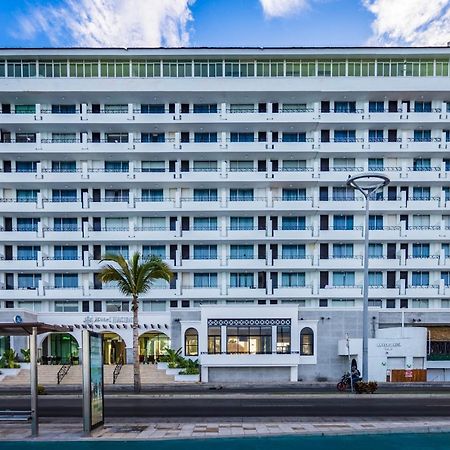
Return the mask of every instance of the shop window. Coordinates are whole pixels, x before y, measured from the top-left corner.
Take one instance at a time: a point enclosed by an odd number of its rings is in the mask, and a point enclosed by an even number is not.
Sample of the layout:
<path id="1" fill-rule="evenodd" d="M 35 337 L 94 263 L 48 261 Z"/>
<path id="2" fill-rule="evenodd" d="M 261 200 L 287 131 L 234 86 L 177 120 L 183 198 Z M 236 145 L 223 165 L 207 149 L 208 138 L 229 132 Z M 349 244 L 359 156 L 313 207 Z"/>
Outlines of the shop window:
<path id="1" fill-rule="evenodd" d="M 193 328 L 190 328 L 186 330 L 185 335 L 185 355 L 188 356 L 198 356 L 198 334 L 197 330 Z"/>
<path id="2" fill-rule="evenodd" d="M 312 329 L 308 327 L 301 329 L 300 338 L 300 353 L 301 355 L 310 356 L 314 355 L 314 334 Z"/>

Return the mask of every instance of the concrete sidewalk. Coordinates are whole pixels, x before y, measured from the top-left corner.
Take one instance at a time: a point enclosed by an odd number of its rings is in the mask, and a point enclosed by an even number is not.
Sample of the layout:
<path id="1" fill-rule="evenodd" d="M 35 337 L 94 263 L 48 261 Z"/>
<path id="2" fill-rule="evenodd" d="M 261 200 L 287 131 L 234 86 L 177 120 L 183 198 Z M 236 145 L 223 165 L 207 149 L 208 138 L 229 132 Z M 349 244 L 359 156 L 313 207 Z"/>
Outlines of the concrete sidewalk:
<path id="1" fill-rule="evenodd" d="M 40 426 L 40 436 L 33 440 L 50 441 L 63 441 L 91 439 L 96 440 L 150 440 L 229 437 L 293 435 L 343 435 L 354 434 L 450 432 L 450 419 L 446 418 L 440 419 L 414 419 L 408 418 L 384 419 L 362 418 L 354 419 L 332 418 L 290 418 L 286 419 L 274 418 L 250 418 L 242 418 L 180 419 L 150 419 L 129 418 L 108 420 L 104 426 L 94 431 L 90 438 L 82 435 L 82 421 L 78 419 L 67 421 L 60 419 L 42 419 Z M 17 441 L 31 439 L 30 424 L 22 423 L 0 423 L 0 441 Z"/>

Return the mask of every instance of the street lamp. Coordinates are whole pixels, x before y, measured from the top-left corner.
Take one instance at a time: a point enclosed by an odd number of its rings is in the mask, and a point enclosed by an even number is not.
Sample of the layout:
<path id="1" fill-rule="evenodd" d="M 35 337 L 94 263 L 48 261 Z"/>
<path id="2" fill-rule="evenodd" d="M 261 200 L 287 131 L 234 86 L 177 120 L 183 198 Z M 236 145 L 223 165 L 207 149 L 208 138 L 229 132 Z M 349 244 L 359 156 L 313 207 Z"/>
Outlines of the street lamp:
<path id="1" fill-rule="evenodd" d="M 363 263 L 364 271 L 363 294 L 363 347 L 362 370 L 362 375 L 363 381 L 368 381 L 368 258 L 369 236 L 369 201 L 371 196 L 376 192 L 389 184 L 390 179 L 384 175 L 377 173 L 362 173 L 348 178 L 346 185 L 360 192 L 365 196 L 365 215 L 364 238 L 364 258 Z"/>

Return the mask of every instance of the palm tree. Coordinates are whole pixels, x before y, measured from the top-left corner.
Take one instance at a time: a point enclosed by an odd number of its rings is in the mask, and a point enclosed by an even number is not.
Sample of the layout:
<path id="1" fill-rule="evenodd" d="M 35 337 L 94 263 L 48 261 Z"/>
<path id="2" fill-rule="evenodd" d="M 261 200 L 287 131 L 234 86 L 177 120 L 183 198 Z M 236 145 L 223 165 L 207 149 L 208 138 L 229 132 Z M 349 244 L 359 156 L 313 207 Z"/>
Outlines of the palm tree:
<path id="1" fill-rule="evenodd" d="M 133 327 L 133 353 L 134 375 L 134 391 L 139 393 L 141 389 L 140 370 L 138 332 L 139 323 L 138 319 L 139 297 L 150 289 L 154 280 L 163 279 L 169 282 L 173 275 L 169 266 L 158 257 L 153 256 L 147 259 L 141 261 L 141 256 L 139 252 L 135 252 L 128 262 L 122 255 L 105 255 L 101 262 L 108 262 L 99 274 L 99 278 L 103 283 L 112 282 L 116 282 L 121 293 L 132 298 Z"/>

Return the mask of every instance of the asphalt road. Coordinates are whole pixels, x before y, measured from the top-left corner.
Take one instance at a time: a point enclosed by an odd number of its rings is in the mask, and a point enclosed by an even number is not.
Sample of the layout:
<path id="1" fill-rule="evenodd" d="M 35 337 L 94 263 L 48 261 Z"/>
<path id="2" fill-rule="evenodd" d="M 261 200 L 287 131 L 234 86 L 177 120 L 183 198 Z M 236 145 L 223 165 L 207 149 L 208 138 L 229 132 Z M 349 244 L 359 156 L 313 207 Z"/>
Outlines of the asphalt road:
<path id="1" fill-rule="evenodd" d="M 375 396 L 364 396 L 321 397 L 287 397 L 279 396 L 267 398 L 211 397 L 150 397 L 146 396 L 136 397 L 105 397 L 105 417 L 240 417 L 244 416 L 263 417 L 307 416 L 376 417 L 450 417 L 450 397 L 379 397 Z M 81 398 L 41 396 L 39 400 L 39 409 L 41 417 L 81 417 Z M 21 397 L 0 397 L 0 409 L 23 410 L 29 409 L 29 399 Z"/>

